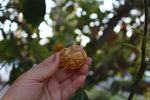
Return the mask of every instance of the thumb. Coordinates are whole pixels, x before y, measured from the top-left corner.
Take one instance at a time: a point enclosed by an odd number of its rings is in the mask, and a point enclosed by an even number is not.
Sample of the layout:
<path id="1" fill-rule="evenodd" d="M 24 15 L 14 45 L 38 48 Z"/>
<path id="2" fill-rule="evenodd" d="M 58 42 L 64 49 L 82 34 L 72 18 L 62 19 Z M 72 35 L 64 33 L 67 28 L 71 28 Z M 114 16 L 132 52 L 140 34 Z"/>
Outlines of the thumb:
<path id="1" fill-rule="evenodd" d="M 36 80 L 39 81 L 43 81 L 47 79 L 53 75 L 59 68 L 60 67 L 59 56 L 60 53 L 55 53 L 55 54 L 49 57 L 45 60 L 36 66 L 30 69 L 26 74 L 28 79 Z"/>

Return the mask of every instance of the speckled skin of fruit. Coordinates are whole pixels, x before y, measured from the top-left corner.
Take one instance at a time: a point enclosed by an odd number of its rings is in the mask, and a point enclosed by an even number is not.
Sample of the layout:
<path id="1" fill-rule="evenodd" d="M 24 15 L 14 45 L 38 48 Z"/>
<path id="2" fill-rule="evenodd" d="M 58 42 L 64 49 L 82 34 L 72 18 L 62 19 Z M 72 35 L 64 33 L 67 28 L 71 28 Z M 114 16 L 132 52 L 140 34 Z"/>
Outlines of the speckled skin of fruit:
<path id="1" fill-rule="evenodd" d="M 66 67 L 72 69 L 78 69 L 82 67 L 85 63 L 87 58 L 87 55 L 83 48 L 76 45 L 74 45 L 68 48 L 65 48 L 61 51 L 60 56 L 60 62 L 61 66 Z"/>

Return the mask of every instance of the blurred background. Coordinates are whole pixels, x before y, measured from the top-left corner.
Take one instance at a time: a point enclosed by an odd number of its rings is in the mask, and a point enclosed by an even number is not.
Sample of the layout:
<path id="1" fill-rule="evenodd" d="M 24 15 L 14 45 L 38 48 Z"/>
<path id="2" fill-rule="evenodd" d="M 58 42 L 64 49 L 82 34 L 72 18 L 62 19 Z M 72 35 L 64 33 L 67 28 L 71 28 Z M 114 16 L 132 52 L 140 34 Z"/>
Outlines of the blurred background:
<path id="1" fill-rule="evenodd" d="M 93 60 L 92 64 L 90 65 L 89 70 L 87 74 L 86 81 L 83 87 L 86 93 L 90 100 L 127 100 L 130 91 L 135 78 L 139 69 L 141 61 L 141 48 L 143 35 L 144 23 L 144 4 L 143 0 L 0 0 L 0 98 L 4 94 L 14 81 L 14 80 L 29 69 L 42 61 L 56 52 L 61 50 L 66 47 L 76 44 L 83 46 L 87 53 Z M 134 100 L 149 100 L 150 96 L 150 67 L 148 65 L 143 78 L 139 86 L 138 86 Z M 150 59 L 150 44 L 149 40 L 150 38 L 149 35 L 147 41 L 146 56 L 146 60 L 149 61 Z"/>

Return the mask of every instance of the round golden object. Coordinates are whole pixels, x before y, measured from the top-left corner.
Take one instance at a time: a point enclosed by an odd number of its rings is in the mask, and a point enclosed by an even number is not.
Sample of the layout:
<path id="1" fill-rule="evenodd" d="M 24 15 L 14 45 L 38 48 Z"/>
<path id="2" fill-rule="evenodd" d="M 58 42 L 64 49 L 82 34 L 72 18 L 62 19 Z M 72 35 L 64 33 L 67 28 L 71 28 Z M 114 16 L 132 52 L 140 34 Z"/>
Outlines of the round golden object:
<path id="1" fill-rule="evenodd" d="M 72 69 L 78 69 L 82 67 L 85 63 L 87 58 L 87 55 L 85 51 L 82 47 L 75 45 L 72 46 L 68 48 L 65 48 L 61 51 L 60 56 L 60 62 L 61 66 L 66 67 Z"/>

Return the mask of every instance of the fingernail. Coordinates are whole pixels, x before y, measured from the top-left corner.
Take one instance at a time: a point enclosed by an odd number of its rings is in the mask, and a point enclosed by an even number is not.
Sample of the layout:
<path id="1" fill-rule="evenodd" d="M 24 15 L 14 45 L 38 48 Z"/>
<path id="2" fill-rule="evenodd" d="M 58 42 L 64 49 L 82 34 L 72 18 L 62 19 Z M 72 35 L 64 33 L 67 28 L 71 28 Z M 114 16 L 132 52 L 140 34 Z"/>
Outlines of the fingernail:
<path id="1" fill-rule="evenodd" d="M 53 63 L 56 59 L 56 54 L 54 54 L 52 60 Z"/>
<path id="2" fill-rule="evenodd" d="M 84 75 L 83 77 L 82 77 L 84 81 L 86 78 Z"/>
<path id="3" fill-rule="evenodd" d="M 89 58 L 87 58 L 86 63 L 87 64 L 89 64 Z"/>
<path id="4" fill-rule="evenodd" d="M 86 61 L 86 64 L 90 65 L 92 62 L 92 60 L 89 56 Z"/>
<path id="5" fill-rule="evenodd" d="M 59 63 L 59 56 L 60 52 L 56 52 L 58 53 L 55 53 L 55 55 L 53 59 L 53 63 L 54 62 L 58 61 Z"/>

